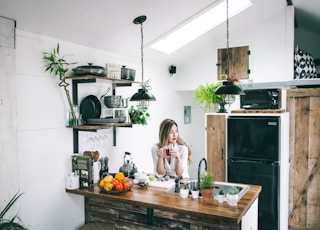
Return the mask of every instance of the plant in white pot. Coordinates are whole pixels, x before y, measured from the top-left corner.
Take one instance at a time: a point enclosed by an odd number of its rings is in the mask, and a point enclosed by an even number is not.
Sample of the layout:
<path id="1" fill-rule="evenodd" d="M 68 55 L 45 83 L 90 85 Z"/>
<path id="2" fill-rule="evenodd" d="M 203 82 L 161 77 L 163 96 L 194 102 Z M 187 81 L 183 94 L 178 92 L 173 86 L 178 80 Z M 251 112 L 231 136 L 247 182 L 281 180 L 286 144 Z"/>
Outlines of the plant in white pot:
<path id="1" fill-rule="evenodd" d="M 182 184 L 180 187 L 180 196 L 183 198 L 187 198 L 189 195 L 189 189 L 187 184 Z"/>
<path id="2" fill-rule="evenodd" d="M 199 198 L 199 192 L 200 192 L 196 185 L 194 185 L 191 190 L 192 198 L 195 199 Z"/>
<path id="3" fill-rule="evenodd" d="M 52 72 L 55 76 L 59 77 L 59 82 L 58 86 L 63 88 L 66 94 L 68 102 L 70 108 L 70 112 L 71 116 L 69 121 L 69 125 L 77 125 L 77 122 L 78 118 L 76 114 L 75 108 L 72 102 L 68 88 L 69 84 L 66 80 L 66 74 L 68 71 L 70 66 L 77 63 L 70 63 L 65 60 L 65 56 L 60 57 L 60 46 L 58 42 L 57 46 L 51 53 L 47 53 L 47 52 L 43 53 L 43 59 L 46 65 L 45 68 L 46 73 L 48 70 L 52 75 Z"/>
<path id="4" fill-rule="evenodd" d="M 239 191 L 236 187 L 232 186 L 228 191 L 226 198 L 229 205 L 234 206 L 236 206 L 239 198 Z"/>
<path id="5" fill-rule="evenodd" d="M 225 198 L 225 195 L 223 189 L 220 189 L 218 194 L 217 195 L 218 202 L 220 202 L 220 203 L 224 202 Z"/>

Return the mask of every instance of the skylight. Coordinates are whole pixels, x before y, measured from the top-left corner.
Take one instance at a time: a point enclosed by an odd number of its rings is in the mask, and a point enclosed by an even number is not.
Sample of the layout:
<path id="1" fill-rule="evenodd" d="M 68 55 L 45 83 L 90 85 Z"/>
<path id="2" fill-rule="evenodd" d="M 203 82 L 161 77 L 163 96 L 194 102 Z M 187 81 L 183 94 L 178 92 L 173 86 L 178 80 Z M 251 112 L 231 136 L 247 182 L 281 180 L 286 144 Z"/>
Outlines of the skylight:
<path id="1" fill-rule="evenodd" d="M 169 54 L 175 51 L 205 33 L 222 23 L 226 20 L 226 1 L 223 1 L 211 9 L 200 15 L 188 23 L 164 37 L 150 47 L 154 49 L 164 53 Z M 241 12 L 251 6 L 252 2 L 249 0 L 229 0 L 229 18 Z"/>

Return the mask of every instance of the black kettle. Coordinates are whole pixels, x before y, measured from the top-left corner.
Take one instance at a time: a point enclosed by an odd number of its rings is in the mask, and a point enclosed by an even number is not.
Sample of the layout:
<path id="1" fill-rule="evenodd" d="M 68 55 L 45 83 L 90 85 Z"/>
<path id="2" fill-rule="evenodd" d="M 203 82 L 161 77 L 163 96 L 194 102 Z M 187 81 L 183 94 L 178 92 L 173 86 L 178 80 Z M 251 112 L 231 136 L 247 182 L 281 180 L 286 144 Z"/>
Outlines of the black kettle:
<path id="1" fill-rule="evenodd" d="M 124 173 L 125 176 L 130 178 L 134 178 L 134 173 L 138 172 L 137 171 L 137 168 L 133 162 L 132 159 L 131 153 L 127 152 L 125 152 L 124 157 L 124 164 L 120 167 L 119 171 Z"/>

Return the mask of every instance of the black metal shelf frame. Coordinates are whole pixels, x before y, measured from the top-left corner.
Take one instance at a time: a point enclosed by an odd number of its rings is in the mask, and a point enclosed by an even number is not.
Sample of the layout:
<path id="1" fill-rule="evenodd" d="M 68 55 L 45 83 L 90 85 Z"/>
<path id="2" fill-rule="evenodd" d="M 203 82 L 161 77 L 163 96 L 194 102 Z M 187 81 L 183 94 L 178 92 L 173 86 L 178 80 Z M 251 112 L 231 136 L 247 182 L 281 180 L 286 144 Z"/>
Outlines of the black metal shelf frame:
<path id="1" fill-rule="evenodd" d="M 76 79 L 72 79 L 72 97 L 73 103 L 74 105 L 78 105 L 78 84 L 87 83 L 96 83 L 97 77 L 87 78 L 89 77 L 79 78 L 77 77 Z M 105 129 L 100 127 L 89 129 L 73 128 L 73 152 L 78 154 L 79 150 L 79 131 L 82 131 L 95 132 L 99 129 Z M 132 82 L 126 80 L 123 82 L 120 80 L 104 79 L 104 80 L 112 81 L 112 94 L 116 96 L 116 87 L 125 87 L 132 86 Z M 109 126 L 106 128 L 113 128 L 113 146 L 116 146 L 116 128 L 119 127 L 132 127 L 131 123 L 130 125 L 122 126 Z M 98 78 L 98 79 L 102 79 L 104 78 Z"/>

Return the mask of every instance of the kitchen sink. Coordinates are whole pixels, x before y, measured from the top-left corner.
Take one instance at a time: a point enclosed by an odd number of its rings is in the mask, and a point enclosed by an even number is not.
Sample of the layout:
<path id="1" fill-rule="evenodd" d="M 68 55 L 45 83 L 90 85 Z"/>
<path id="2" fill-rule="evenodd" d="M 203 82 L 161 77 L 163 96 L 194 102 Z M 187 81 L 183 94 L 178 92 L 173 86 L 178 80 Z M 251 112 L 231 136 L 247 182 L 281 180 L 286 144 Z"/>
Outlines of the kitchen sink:
<path id="1" fill-rule="evenodd" d="M 235 183 L 223 182 L 216 182 L 214 183 L 215 187 L 213 198 L 216 199 L 217 199 L 217 195 L 221 189 L 222 190 L 224 191 L 224 194 L 227 194 L 228 190 L 232 187 L 236 187 L 239 191 L 238 201 L 240 200 L 249 189 L 251 187 L 248 185 Z M 166 193 L 177 194 L 179 193 L 175 193 L 175 185 L 173 185 L 171 186 L 165 190 Z M 191 196 L 191 191 L 190 194 Z"/>

